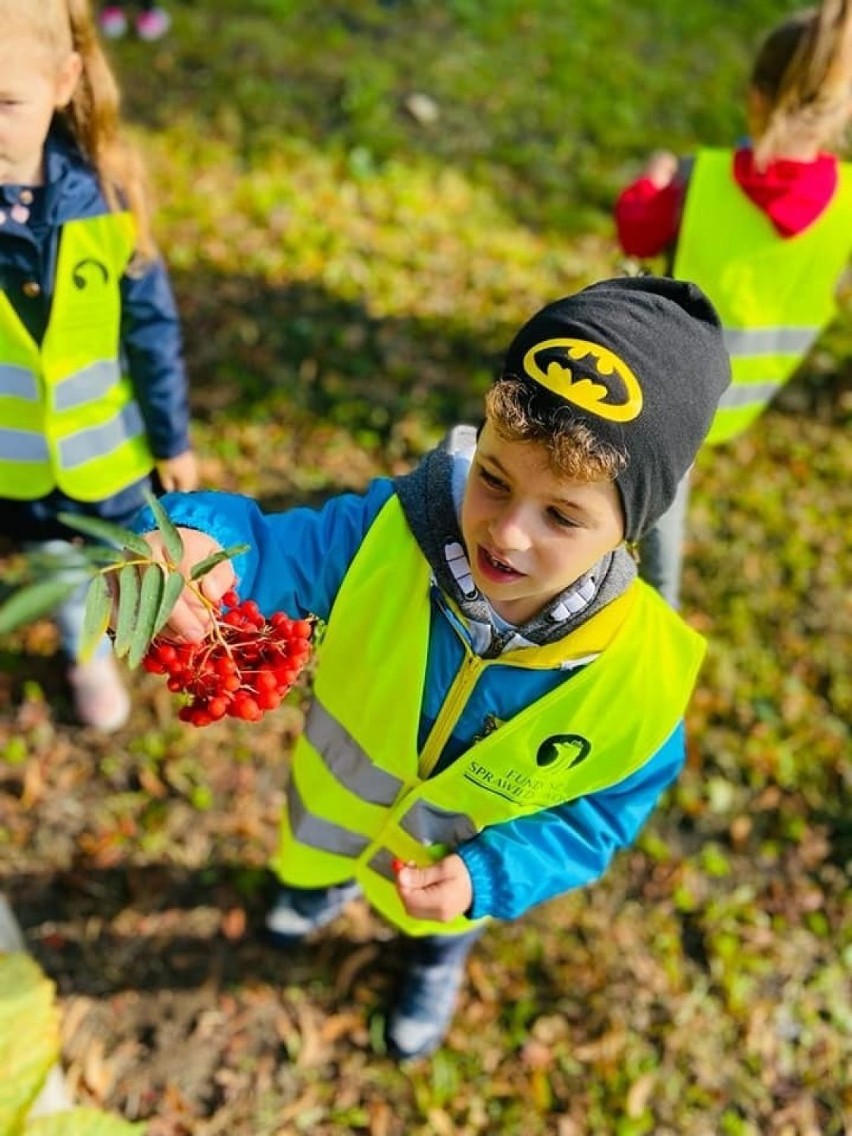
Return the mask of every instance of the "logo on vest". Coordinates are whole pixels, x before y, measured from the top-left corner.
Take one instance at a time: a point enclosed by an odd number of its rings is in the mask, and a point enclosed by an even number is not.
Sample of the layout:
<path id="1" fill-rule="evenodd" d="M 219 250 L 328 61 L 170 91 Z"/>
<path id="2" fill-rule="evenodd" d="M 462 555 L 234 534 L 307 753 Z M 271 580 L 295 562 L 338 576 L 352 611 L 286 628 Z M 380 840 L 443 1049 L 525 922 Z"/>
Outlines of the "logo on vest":
<path id="1" fill-rule="evenodd" d="M 524 357 L 523 366 L 528 376 L 561 398 L 600 418 L 616 422 L 628 422 L 639 416 L 643 405 L 643 395 L 638 379 L 630 367 L 611 350 L 593 342 L 575 338 L 552 338 L 537 344 L 528 350 Z"/>
<path id="2" fill-rule="evenodd" d="M 539 767 L 544 768 L 554 766 L 558 761 L 565 769 L 570 769 L 580 764 L 591 753 L 591 744 L 586 738 L 576 734 L 561 734 L 551 736 L 540 745 L 536 755 L 536 762 Z"/>
<path id="3" fill-rule="evenodd" d="M 79 290 L 83 290 L 100 277 L 100 284 L 107 284 L 109 280 L 109 272 L 107 266 L 97 259 L 91 258 L 86 258 L 76 263 L 72 270 L 72 280 L 75 287 Z"/>
<path id="4" fill-rule="evenodd" d="M 576 734 L 560 734 L 551 736 L 541 743 L 535 753 L 535 764 L 501 766 L 492 764 L 484 756 L 478 761 L 475 747 L 464 773 L 465 779 L 475 785 L 478 789 L 524 807 L 549 808 L 574 798 L 574 770 L 591 754 L 592 746 L 586 737 Z"/>

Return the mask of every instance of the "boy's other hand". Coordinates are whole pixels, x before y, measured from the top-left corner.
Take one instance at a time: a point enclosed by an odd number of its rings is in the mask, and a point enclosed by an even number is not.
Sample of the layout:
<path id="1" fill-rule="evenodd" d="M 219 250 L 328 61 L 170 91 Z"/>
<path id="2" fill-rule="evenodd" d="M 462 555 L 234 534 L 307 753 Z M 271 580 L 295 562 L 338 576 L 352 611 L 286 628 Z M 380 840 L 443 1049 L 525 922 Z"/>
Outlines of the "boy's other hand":
<path id="1" fill-rule="evenodd" d="M 447 922 L 469 910 L 473 899 L 473 891 L 471 879 L 465 864 L 461 857 L 454 853 L 428 868 L 403 866 L 397 874 L 397 888 L 406 912 L 413 917 Z"/>

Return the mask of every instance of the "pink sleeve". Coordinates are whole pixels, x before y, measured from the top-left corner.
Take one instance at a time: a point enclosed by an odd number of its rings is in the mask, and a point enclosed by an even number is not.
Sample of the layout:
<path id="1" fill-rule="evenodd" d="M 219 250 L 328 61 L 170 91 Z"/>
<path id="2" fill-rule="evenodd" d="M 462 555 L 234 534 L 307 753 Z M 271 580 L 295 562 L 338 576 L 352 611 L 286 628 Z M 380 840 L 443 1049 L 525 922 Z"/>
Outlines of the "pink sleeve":
<path id="1" fill-rule="evenodd" d="M 638 257 L 652 257 L 666 250 L 675 241 L 679 228 L 685 187 L 681 182 L 675 181 L 660 189 L 649 178 L 641 177 L 620 193 L 615 206 L 615 220 L 619 244 L 626 255 Z"/>

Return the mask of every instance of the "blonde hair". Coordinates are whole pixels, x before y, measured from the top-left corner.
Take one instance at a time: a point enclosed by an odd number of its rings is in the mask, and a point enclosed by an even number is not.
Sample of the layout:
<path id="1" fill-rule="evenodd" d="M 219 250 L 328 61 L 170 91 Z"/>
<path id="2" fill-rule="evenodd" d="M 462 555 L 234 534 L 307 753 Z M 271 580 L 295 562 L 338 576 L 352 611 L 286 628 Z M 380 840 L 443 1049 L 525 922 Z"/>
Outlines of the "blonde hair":
<path id="1" fill-rule="evenodd" d="M 542 446 L 547 454 L 550 468 L 559 476 L 578 481 L 614 480 L 627 466 L 626 455 L 600 439 L 587 425 L 574 417 L 569 406 L 535 383 L 507 375 L 498 379 L 487 392 L 485 398 L 486 418 L 501 438 L 510 442 L 534 443 Z"/>
<path id="2" fill-rule="evenodd" d="M 791 146 L 804 144 L 840 146 L 852 111 L 852 0 L 824 0 L 819 6 L 798 11 L 774 28 L 764 39 L 752 69 L 751 85 L 765 100 L 768 112 L 765 123 L 754 141 L 754 154 L 758 167 L 763 166 Z"/>
<path id="3" fill-rule="evenodd" d="M 146 177 L 140 156 L 121 134 L 120 94 L 117 82 L 101 46 L 88 0 L 0 0 L 0 20 L 6 29 L 12 26 L 26 31 L 46 47 L 59 67 L 71 52 L 78 53 L 82 61 L 81 75 L 69 105 L 56 113 L 64 123 L 84 156 L 94 169 L 109 207 L 113 211 L 129 208 L 137 225 L 137 258 L 146 261 L 156 255 L 151 229 Z"/>

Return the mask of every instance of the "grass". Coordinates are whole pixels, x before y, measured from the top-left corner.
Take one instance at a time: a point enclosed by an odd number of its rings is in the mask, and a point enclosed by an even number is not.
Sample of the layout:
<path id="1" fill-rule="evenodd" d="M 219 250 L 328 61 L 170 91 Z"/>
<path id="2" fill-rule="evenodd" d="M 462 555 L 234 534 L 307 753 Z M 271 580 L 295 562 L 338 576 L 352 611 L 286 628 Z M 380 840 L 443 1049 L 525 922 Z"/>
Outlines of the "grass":
<path id="1" fill-rule="evenodd" d="M 86 1028 L 66 1037 L 66 1059 L 87 1099 L 151 1121 L 151 1136 L 191 1133 L 552 1134 L 562 1136 L 842 1136 L 852 1124 L 849 974 L 850 726 L 848 563 L 852 475 L 849 315 L 826 335 L 797 383 L 746 439 L 698 458 L 685 585 L 687 617 L 710 637 L 710 653 L 689 716 L 689 766 L 634 850 L 620 859 L 599 887 L 560 900 L 490 934 L 472 961 L 471 985 L 445 1051 L 426 1067 L 404 1073 L 370 1054 L 370 1018 L 387 992 L 386 970 L 371 953 L 372 923 L 348 924 L 348 951 L 325 942 L 289 970 L 254 953 L 210 913 L 222 888 L 234 908 L 257 909 L 255 879 L 274 840 L 283 761 L 299 715 L 254 731 L 216 727 L 204 737 L 180 729 L 166 693 L 139 679 L 132 735 L 93 746 L 99 777 L 85 776 L 87 738 L 63 723 L 61 695 L 48 683 L 0 720 L 7 761 L 0 817 L 0 871 L 26 883 L 46 872 L 101 898 L 61 928 L 83 960 L 74 967 L 43 949 L 44 919 L 28 926 L 44 964 L 63 974 L 67 1013 L 99 1029 L 98 1067 Z M 743 132 L 742 88 L 756 35 L 792 4 L 769 0 L 570 4 L 565 0 L 330 3 L 173 0 L 174 35 L 155 46 L 128 41 L 114 47 L 129 119 L 148 157 L 158 202 L 158 235 L 171 266 L 185 324 L 199 450 L 208 484 L 253 493 L 272 508 L 364 485 L 369 477 L 406 468 L 455 420 L 471 418 L 509 334 L 538 304 L 619 268 L 610 219 L 613 198 L 651 148 L 730 143 Z M 154 966 L 129 1000 L 111 948 L 137 936 L 163 950 L 175 912 L 146 909 L 146 872 L 171 879 L 164 896 L 189 891 L 179 952 L 192 956 L 190 927 L 199 923 L 199 966 L 218 960 L 200 1003 L 180 989 L 167 1001 Z M 207 1014 L 224 1023 L 220 1032 L 186 1033 L 169 1055 L 164 1024 Z M 39 627 L 3 652 L 5 670 L 20 666 L 21 650 L 50 655 L 53 641 Z M 188 1071 L 204 1054 L 215 1067 L 193 1082 Z M 62 875 L 69 863 L 85 866 L 84 885 Z M 109 1009 L 117 998 L 130 1023 L 123 1030 Z M 143 1048 L 157 1028 L 164 1048 Z"/>

